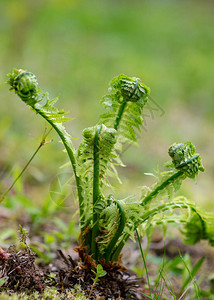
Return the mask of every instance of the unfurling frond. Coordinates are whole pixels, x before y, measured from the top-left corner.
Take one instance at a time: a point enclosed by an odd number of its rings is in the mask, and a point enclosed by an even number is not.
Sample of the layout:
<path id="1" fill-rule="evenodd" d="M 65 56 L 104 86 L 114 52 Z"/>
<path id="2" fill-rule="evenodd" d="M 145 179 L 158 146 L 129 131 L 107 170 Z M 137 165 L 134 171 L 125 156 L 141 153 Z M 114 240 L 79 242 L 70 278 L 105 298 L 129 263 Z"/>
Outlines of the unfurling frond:
<path id="1" fill-rule="evenodd" d="M 117 259 L 120 252 L 129 236 L 134 240 L 134 230 L 138 227 L 140 234 L 144 236 L 148 228 L 154 228 L 159 225 L 166 229 L 167 224 L 172 223 L 183 225 L 184 230 L 180 230 L 184 236 L 184 241 L 189 244 L 194 244 L 200 241 L 201 239 L 208 240 L 211 245 L 214 246 L 214 216 L 207 214 L 194 203 L 183 197 L 177 197 L 168 202 L 154 200 L 153 207 L 141 206 L 139 202 L 134 199 L 128 198 L 120 201 L 124 207 L 126 218 L 126 223 L 122 235 L 116 244 L 113 256 L 113 260 Z M 111 217 L 112 218 L 117 216 L 117 223 L 119 220 L 119 216 L 112 208 Z M 108 210 L 104 210 L 104 213 Z M 106 230 L 108 227 L 106 224 Z"/>
<path id="2" fill-rule="evenodd" d="M 204 239 L 208 240 L 211 245 L 214 246 L 214 216 L 206 213 L 201 210 L 200 210 L 196 214 L 196 210 L 191 210 L 191 215 L 187 220 L 186 224 L 184 225 L 184 229 L 182 232 L 184 236 L 184 242 L 188 244 L 193 245 L 200 241 L 200 240 Z"/>
<path id="3" fill-rule="evenodd" d="M 170 168 L 168 172 L 159 173 L 158 181 L 148 190 L 146 194 L 147 195 L 143 194 L 143 198 L 142 205 L 145 205 L 162 193 L 168 193 L 169 198 L 171 198 L 173 194 L 180 186 L 182 182 L 186 177 L 195 178 L 199 171 L 204 171 L 199 154 L 195 154 L 195 147 L 189 142 L 181 144 L 174 144 L 170 147 L 168 152 L 171 158 L 172 158 L 172 162 L 164 164 Z"/>
<path id="4" fill-rule="evenodd" d="M 100 173 L 99 175 L 101 187 L 104 185 L 110 185 L 107 179 L 108 176 L 118 177 L 116 171 L 114 167 L 114 160 L 117 156 L 114 150 L 114 146 L 116 142 L 116 131 L 112 128 L 108 128 L 104 125 L 102 125 L 101 130 L 99 136 L 98 144 L 99 162 L 100 167 L 99 169 Z M 86 128 L 83 132 L 83 140 L 79 147 L 77 156 L 78 164 L 78 174 L 82 177 L 88 182 L 92 179 L 93 175 L 94 155 L 94 145 L 95 133 L 97 126 Z"/>
<path id="5" fill-rule="evenodd" d="M 172 162 L 174 166 L 177 170 L 182 170 L 185 174 L 187 177 L 194 178 L 198 173 L 198 171 L 204 171 L 204 169 L 201 163 L 201 159 L 199 155 L 195 153 L 195 148 L 191 142 L 187 142 L 185 143 L 175 143 L 169 148 L 168 152 L 171 158 L 172 158 Z"/>
<path id="6" fill-rule="evenodd" d="M 104 125 L 102 125 L 98 141 L 100 172 L 99 176 L 101 180 L 101 184 L 108 185 L 106 180 L 106 176 L 112 174 L 115 170 L 113 162 L 116 157 L 116 153 L 114 151 L 114 146 L 116 142 L 116 131 L 112 128 L 108 128 Z M 78 163 L 78 171 L 80 175 L 88 180 L 92 177 L 93 172 L 94 154 L 94 145 L 95 133 L 97 126 L 86 128 L 83 132 L 83 140 L 80 145 L 78 151 L 77 155 Z"/>
<path id="7" fill-rule="evenodd" d="M 123 74 L 116 77 L 110 82 L 109 94 L 100 101 L 106 107 L 106 113 L 102 115 L 99 124 L 93 127 L 86 128 L 83 132 L 83 140 L 76 151 L 73 146 L 71 137 L 67 132 L 63 123 L 67 121 L 66 114 L 63 110 L 58 110 L 54 105 L 58 99 L 49 99 L 48 93 L 43 93 L 38 86 L 37 79 L 33 73 L 22 70 L 15 69 L 9 76 L 8 83 L 13 91 L 35 112 L 43 117 L 53 127 L 60 137 L 70 158 L 76 180 L 79 202 L 81 237 L 82 249 L 86 248 L 98 264 L 99 259 L 103 259 L 107 262 L 117 260 L 124 245 L 129 237 L 135 238 L 134 233 L 137 228 L 143 236 L 149 228 L 161 225 L 165 227 L 169 223 L 181 223 L 186 243 L 194 244 L 202 239 L 207 239 L 214 247 L 214 217 L 205 213 L 194 204 L 183 197 L 173 197 L 184 179 L 188 177 L 194 179 L 200 171 L 204 171 L 199 154 L 195 153 L 195 148 L 190 142 L 182 143 L 175 143 L 170 147 L 168 153 L 172 160 L 164 166 L 170 168 L 166 171 L 157 173 L 157 182 L 151 187 L 143 187 L 142 195 L 130 196 L 122 200 L 115 200 L 111 194 L 108 198 L 104 196 L 104 187 L 111 187 L 111 178 L 119 179 L 115 165 L 122 165 L 118 153 L 121 153 L 123 143 L 137 143 L 136 129 L 140 131 L 143 123 L 142 111 L 148 100 L 150 89 L 146 86 L 137 77 L 129 77 Z"/>
<path id="8" fill-rule="evenodd" d="M 41 113 L 47 120 L 52 122 L 60 127 L 60 123 L 63 123 L 71 119 L 65 117 L 66 113 L 62 110 L 58 110 L 54 105 L 58 100 L 58 98 L 50 99 L 47 93 L 43 93 L 38 87 L 37 77 L 32 73 L 20 69 L 18 70 L 14 69 L 13 74 L 8 74 L 9 80 L 6 82 L 11 85 L 10 90 L 14 90 L 23 101 L 38 113 L 42 112 Z"/>
<path id="9" fill-rule="evenodd" d="M 146 103 L 148 95 L 150 91 L 150 89 L 143 84 L 140 80 L 139 78 L 133 77 L 129 77 L 123 74 L 122 74 L 112 79 L 110 84 L 110 88 L 117 96 L 119 99 L 122 95 L 123 100 L 127 101 L 128 102 L 139 102 L 137 101 L 142 100 Z"/>
<path id="10" fill-rule="evenodd" d="M 99 182 L 100 195 L 97 203 L 96 204 L 95 209 L 102 210 L 104 201 L 103 199 L 102 192 L 104 187 L 107 186 L 112 187 L 108 179 L 110 176 L 118 180 L 119 178 L 116 170 L 114 164 L 117 159 L 117 155 L 114 148 L 116 141 L 116 130 L 112 128 L 108 128 L 102 123 L 100 132 L 98 138 L 98 142 L 97 146 L 98 150 L 96 157 L 95 158 L 94 147 L 95 137 L 97 126 L 86 128 L 83 132 L 83 140 L 80 145 L 77 154 L 77 169 L 78 175 L 82 178 L 82 182 L 84 190 L 85 204 L 86 212 L 89 213 L 91 205 L 90 204 L 92 197 L 93 185 L 93 181 L 94 167 L 95 159 L 98 159 L 99 163 Z"/>
<path id="11" fill-rule="evenodd" d="M 148 100 L 150 89 L 141 82 L 140 79 L 133 77 L 129 77 L 123 74 L 114 78 L 110 83 L 109 94 L 104 97 L 101 102 L 107 110 L 107 112 L 101 116 L 101 123 L 103 123 L 110 127 L 112 127 L 119 132 L 119 140 L 123 142 L 136 143 L 137 141 L 135 130 L 136 129 L 140 131 L 140 127 L 143 123 L 142 112 L 144 106 Z"/>
<path id="12" fill-rule="evenodd" d="M 10 90 L 14 90 L 23 101 L 32 106 L 33 105 L 38 101 L 38 83 L 36 77 L 33 73 L 25 71 L 21 69 L 17 70 L 18 69 L 14 69 L 13 73 L 8 74 L 9 79 L 8 79 L 7 83 L 11 86 Z"/>
<path id="13" fill-rule="evenodd" d="M 77 176 L 76 169 L 75 150 L 72 143 L 72 137 L 67 132 L 63 124 L 70 119 L 64 117 L 67 113 L 66 114 L 63 110 L 59 110 L 53 105 L 57 102 L 58 98 L 53 99 L 49 99 L 48 93 L 44 93 L 39 89 L 36 77 L 33 73 L 29 72 L 19 69 L 14 69 L 13 73 L 8 74 L 9 79 L 8 79 L 7 83 L 11 86 L 10 90 L 14 90 L 23 101 L 32 108 L 32 110 L 43 117 L 55 130 L 61 139 L 69 156 L 76 180 L 79 199 L 79 203 L 81 220 L 81 224 L 83 223 L 82 218 L 83 201 L 82 196 L 82 188 L 81 179 Z"/>
<path id="14" fill-rule="evenodd" d="M 119 210 L 116 204 L 116 203 L 113 202 L 112 204 L 104 209 L 100 215 L 99 222 L 99 230 L 101 234 L 100 235 L 98 239 L 98 244 L 99 250 L 102 255 L 110 242 L 118 227 L 119 226 L 120 216 Z"/>

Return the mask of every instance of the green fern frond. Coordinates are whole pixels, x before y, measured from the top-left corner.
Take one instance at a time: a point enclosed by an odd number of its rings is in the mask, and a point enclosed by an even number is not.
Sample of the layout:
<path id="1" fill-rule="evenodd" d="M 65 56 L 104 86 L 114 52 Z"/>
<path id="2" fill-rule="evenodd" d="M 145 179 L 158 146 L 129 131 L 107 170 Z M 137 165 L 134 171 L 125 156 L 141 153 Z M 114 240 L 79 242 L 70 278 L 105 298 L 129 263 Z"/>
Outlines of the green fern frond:
<path id="1" fill-rule="evenodd" d="M 116 204 L 113 201 L 112 205 L 108 206 L 104 209 L 100 215 L 99 222 L 99 231 L 100 233 L 98 239 L 98 248 L 101 254 L 105 254 L 104 253 L 112 238 L 116 232 L 119 224 L 120 219 L 120 215 L 119 210 Z"/>
<path id="2" fill-rule="evenodd" d="M 170 169 L 169 171 L 159 174 L 158 180 L 149 190 L 145 196 L 145 192 L 142 201 L 142 205 L 146 205 L 152 200 L 154 200 L 158 195 L 165 194 L 167 191 L 169 198 L 172 197 L 173 193 L 179 188 L 183 180 L 187 177 L 194 179 L 196 175 L 198 175 L 198 171 L 204 171 L 199 154 L 195 154 L 195 147 L 189 142 L 181 144 L 174 144 L 170 147 L 168 152 L 171 158 L 172 158 L 172 162 L 166 164 Z"/>
<path id="3" fill-rule="evenodd" d="M 193 211 L 192 209 L 191 214 L 186 223 L 184 226 L 184 230 L 181 231 L 184 236 L 184 242 L 188 244 L 193 245 L 203 239 L 208 240 L 212 247 L 213 245 L 214 247 L 214 216 L 208 214 L 204 212 L 200 209 L 198 209 L 197 214 L 194 209 Z"/>
<path id="4" fill-rule="evenodd" d="M 180 186 L 182 182 L 186 177 L 195 178 L 199 171 L 203 171 L 204 170 L 202 166 L 200 157 L 197 153 L 196 155 L 194 146 L 189 142 L 177 145 L 173 144 L 169 149 L 169 153 L 172 158 L 172 163 L 168 164 L 171 170 L 162 173 L 158 172 L 158 180 L 152 187 L 148 188 L 143 187 L 143 194 L 141 200 L 126 203 L 124 207 L 127 220 L 123 236 L 118 244 L 113 257 L 116 259 L 128 237 L 133 238 L 133 231 L 140 226 L 144 228 L 144 233 L 149 222 L 155 217 L 153 216 L 158 214 L 159 220 L 165 219 L 164 210 L 174 209 L 180 205 L 183 208 L 190 208 L 192 204 L 188 206 L 186 203 L 176 203 L 172 202 L 166 203 L 163 200 L 166 195 L 168 196 L 168 200 L 171 200 L 173 195 Z M 148 214 L 148 218 L 144 217 Z"/>
<path id="5" fill-rule="evenodd" d="M 108 180 L 108 176 L 116 178 L 119 180 L 117 172 L 114 166 L 115 159 L 117 159 L 117 155 L 114 150 L 114 146 L 116 142 L 116 131 L 112 128 L 108 128 L 103 124 L 101 131 L 99 135 L 99 140 L 98 144 L 99 152 L 99 166 L 100 164 L 99 172 L 100 184 L 101 190 L 105 186 L 111 186 Z M 83 140 L 80 145 L 78 151 L 77 155 L 78 165 L 78 175 L 86 179 L 87 185 L 92 182 L 93 175 L 94 153 L 94 141 L 96 126 L 87 128 L 83 132 Z"/>
<path id="6" fill-rule="evenodd" d="M 176 177 L 173 181 L 173 175 L 177 174 L 177 171 L 172 169 L 172 170 L 165 171 L 161 172 L 157 171 L 155 176 L 157 180 L 151 187 L 147 187 L 143 186 L 142 189 L 142 193 L 141 200 L 142 198 L 142 203 L 149 203 L 149 201 L 144 201 L 145 198 L 146 200 L 148 196 L 152 194 L 152 202 L 155 202 L 156 198 L 160 199 L 166 197 L 170 200 L 173 196 L 179 189 L 181 185 L 183 180 L 185 179 L 185 175 L 183 175 Z M 161 186 L 164 185 L 164 188 L 161 189 L 157 192 L 156 192 L 159 187 L 163 187 Z M 172 180 L 168 179 L 172 178 Z"/>
<path id="7" fill-rule="evenodd" d="M 214 216 L 206 213 L 195 204 L 184 197 L 178 197 L 169 202 L 159 201 L 159 203 L 156 201 L 153 207 L 141 206 L 140 202 L 121 200 L 124 208 L 127 220 L 123 233 L 115 247 L 114 253 L 112 257 L 113 260 L 117 259 L 120 252 L 128 238 L 130 237 L 135 240 L 134 232 L 135 228 L 138 228 L 141 235 L 145 235 L 148 228 L 152 228 L 158 225 L 166 226 L 167 223 L 176 223 L 182 225 L 183 223 L 184 230 L 180 230 L 184 236 L 184 241 L 190 244 L 194 244 L 203 239 L 205 239 L 209 241 L 211 245 L 214 245 Z"/>
<path id="8" fill-rule="evenodd" d="M 128 77 L 122 74 L 114 78 L 110 83 L 109 93 L 100 101 L 106 107 L 106 113 L 102 115 L 100 123 L 93 127 L 86 128 L 83 132 L 83 140 L 76 152 L 73 146 L 72 138 L 67 132 L 64 126 L 64 122 L 68 121 L 67 113 L 54 107 L 59 98 L 49 99 L 49 95 L 40 90 L 36 77 L 33 73 L 22 70 L 14 70 L 12 74 L 8 74 L 9 78 L 7 82 L 19 97 L 35 112 L 43 117 L 56 131 L 60 137 L 70 158 L 76 180 L 79 200 L 81 235 L 81 242 L 96 261 L 102 258 L 107 262 L 117 260 L 122 249 L 129 237 L 135 239 L 135 230 L 139 229 L 143 236 L 149 228 L 161 225 L 165 230 L 169 223 L 181 224 L 185 242 L 190 244 L 194 244 L 202 239 L 207 239 L 214 247 L 214 216 L 205 213 L 196 205 L 183 197 L 173 198 L 175 193 L 179 188 L 183 180 L 188 177 L 194 179 L 200 171 L 204 171 L 199 154 L 195 153 L 195 148 L 190 142 L 182 143 L 175 143 L 170 147 L 168 152 L 172 161 L 166 165 L 169 169 L 163 172 L 159 172 L 155 175 L 156 183 L 150 187 L 142 187 L 142 195 L 134 195 L 122 200 L 114 200 L 112 195 L 107 199 L 104 195 L 104 189 L 111 186 L 112 178 L 119 179 L 115 165 L 122 165 L 119 155 L 125 142 L 137 144 L 136 130 L 140 131 L 143 124 L 142 111 L 148 100 L 150 90 L 137 77 Z"/>
<path id="9" fill-rule="evenodd" d="M 183 224 L 183 229 L 180 230 L 184 237 L 184 242 L 192 245 L 198 242 L 203 239 L 209 241 L 212 246 L 214 245 L 214 216 L 206 213 L 198 206 L 194 203 L 188 200 L 184 197 L 176 197 L 171 203 L 166 203 L 165 207 L 161 206 L 161 210 L 152 217 L 152 213 L 149 218 L 145 224 L 145 218 L 143 225 L 147 224 L 148 228 L 148 220 L 151 227 L 155 227 L 157 225 L 163 225 L 166 223 L 172 223 Z M 177 213 L 174 211 L 177 210 Z"/>
<path id="10" fill-rule="evenodd" d="M 199 154 L 196 154 L 194 144 L 193 146 L 191 142 L 188 142 L 184 143 L 175 143 L 169 148 L 168 152 L 171 158 L 172 158 L 172 162 L 175 168 L 175 169 L 183 171 L 187 177 L 194 178 L 198 173 L 198 171 L 204 171 Z"/>
<path id="11" fill-rule="evenodd" d="M 116 141 L 116 131 L 112 128 L 107 128 L 103 123 L 99 134 L 98 145 L 99 173 L 99 192 L 100 194 L 95 206 L 94 205 L 94 210 L 98 213 L 102 211 L 106 205 L 103 194 L 103 190 L 106 186 L 111 188 L 111 184 L 108 178 L 113 178 L 118 180 L 120 182 L 117 171 L 114 164 L 118 162 L 118 156 L 115 151 L 114 148 Z M 97 126 L 86 128 L 83 132 L 83 140 L 79 146 L 76 158 L 77 160 L 77 170 L 78 176 L 82 177 L 82 182 L 84 193 L 84 209 L 86 218 L 90 218 L 92 211 L 93 186 L 94 164 L 94 149 L 95 135 Z"/>
<path id="12" fill-rule="evenodd" d="M 59 110 L 53 105 L 58 101 L 58 97 L 50 100 L 48 93 L 44 93 L 39 89 L 38 84 L 36 77 L 33 73 L 29 72 L 19 69 L 20 70 L 14 69 L 13 73 L 8 74 L 9 80 L 6 82 L 11 85 L 10 90 L 14 90 L 20 98 L 36 112 L 43 116 L 48 122 L 55 125 L 63 134 L 66 140 L 70 147 L 74 149 L 71 141 L 72 137 L 67 133 L 62 123 L 63 123 L 72 119 L 64 117 L 69 113 L 63 110 Z"/>
<path id="13" fill-rule="evenodd" d="M 8 79 L 7 83 L 11 86 L 10 90 L 14 90 L 17 94 L 26 104 L 30 106 L 32 110 L 43 117 L 55 130 L 57 132 L 63 143 L 70 159 L 73 169 L 77 185 L 78 194 L 79 198 L 80 216 L 81 220 L 81 226 L 83 223 L 83 217 L 82 219 L 83 211 L 84 203 L 83 203 L 81 178 L 77 175 L 76 168 L 75 149 L 72 143 L 72 138 L 67 132 L 65 128 L 63 123 L 70 119 L 64 117 L 68 114 L 62 110 L 58 110 L 54 105 L 59 98 L 49 99 L 48 93 L 44 93 L 39 89 L 38 84 L 36 77 L 33 73 L 29 72 L 19 69 L 14 69 L 12 73 L 8 74 L 9 79 Z"/>
<path id="14" fill-rule="evenodd" d="M 35 75 L 33 73 L 25 71 L 21 69 L 14 69 L 13 72 L 8 74 L 8 78 L 10 78 L 5 82 L 7 83 L 11 86 L 9 91 L 15 90 L 15 91 L 22 100 L 27 104 L 31 106 L 33 106 L 39 101 L 41 101 L 38 96 L 38 91 L 39 91 L 37 79 Z"/>
<path id="15" fill-rule="evenodd" d="M 114 78 L 110 83 L 109 94 L 103 97 L 101 102 L 105 107 L 108 113 L 101 115 L 101 123 L 113 128 L 118 131 L 119 135 L 119 141 L 122 142 L 137 143 L 137 137 L 135 131 L 135 129 L 139 130 L 143 123 L 142 112 L 144 106 L 148 100 L 148 96 L 151 90 L 143 84 L 138 78 L 132 77 L 127 76 L 122 74 Z"/>

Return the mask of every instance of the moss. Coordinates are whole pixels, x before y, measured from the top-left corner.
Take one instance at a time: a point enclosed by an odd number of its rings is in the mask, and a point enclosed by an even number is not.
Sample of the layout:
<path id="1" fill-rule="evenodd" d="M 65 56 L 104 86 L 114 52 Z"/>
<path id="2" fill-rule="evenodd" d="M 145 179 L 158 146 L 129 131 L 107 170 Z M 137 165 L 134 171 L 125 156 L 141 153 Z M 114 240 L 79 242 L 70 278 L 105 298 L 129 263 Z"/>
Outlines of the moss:
<path id="1" fill-rule="evenodd" d="M 56 290 L 58 289 L 47 287 L 43 293 L 42 294 L 38 292 L 34 292 L 30 295 L 26 293 L 15 293 L 11 294 L 11 295 L 6 292 L 2 292 L 0 295 L 0 300 L 26 300 L 41 299 L 39 300 L 50 299 L 54 300 L 63 299 L 70 299 L 83 300 L 88 299 L 85 295 L 83 291 L 82 292 L 79 286 L 75 286 L 75 289 L 65 290 L 65 293 L 61 293 Z"/>

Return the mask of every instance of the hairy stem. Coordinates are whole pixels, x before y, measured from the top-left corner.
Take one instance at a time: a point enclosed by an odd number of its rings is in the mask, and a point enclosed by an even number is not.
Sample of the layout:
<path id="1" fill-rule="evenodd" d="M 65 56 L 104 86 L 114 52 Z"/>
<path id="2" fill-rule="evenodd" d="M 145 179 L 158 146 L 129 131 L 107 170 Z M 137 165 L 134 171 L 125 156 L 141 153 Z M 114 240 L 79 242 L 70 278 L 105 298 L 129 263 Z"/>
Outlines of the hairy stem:
<path id="1" fill-rule="evenodd" d="M 144 199 L 141 204 L 143 206 L 144 206 L 156 196 L 157 196 L 158 193 L 164 189 L 170 184 L 174 182 L 176 180 L 185 173 L 182 172 L 184 171 L 179 171 L 177 172 L 164 181 L 161 185 L 157 186 L 157 188 L 144 198 Z"/>
<path id="2" fill-rule="evenodd" d="M 74 149 L 72 149 L 71 145 L 68 144 L 68 141 L 65 136 L 65 133 L 61 131 L 59 126 L 57 123 L 57 125 L 50 119 L 48 117 L 42 110 L 35 108 L 33 109 L 44 118 L 55 130 L 61 139 L 64 145 L 71 162 L 76 181 L 77 188 L 79 201 L 80 218 L 81 232 L 83 229 L 84 224 L 84 220 L 83 216 L 84 212 L 83 207 L 84 209 L 84 205 L 83 200 L 84 202 L 82 186 L 81 182 L 81 178 L 77 175 L 76 168 L 76 160 L 74 154 Z M 68 138 L 69 140 L 69 135 Z"/>
<path id="3" fill-rule="evenodd" d="M 115 234 L 109 244 L 105 252 L 105 255 L 104 255 L 106 262 L 108 262 L 112 253 L 113 250 L 118 240 L 122 233 L 125 226 L 125 211 L 123 207 L 119 201 L 115 200 L 116 205 L 117 204 L 120 214 L 120 222 L 117 230 Z"/>
<path id="4" fill-rule="evenodd" d="M 113 128 L 116 130 L 118 130 L 119 124 L 122 118 L 123 113 L 127 105 L 127 102 L 124 100 L 121 104 L 116 118 L 115 123 Z"/>
<path id="5" fill-rule="evenodd" d="M 93 152 L 94 159 L 94 163 L 93 182 L 93 225 L 92 232 L 91 251 L 93 255 L 94 253 L 94 258 L 97 259 L 98 257 L 97 250 L 97 246 L 96 239 L 98 235 L 99 231 L 98 222 L 98 217 L 97 213 L 95 209 L 96 202 L 98 201 L 100 195 L 99 184 L 99 144 L 99 135 L 101 131 L 102 127 L 102 125 L 98 125 L 96 131 L 94 141 L 94 154 Z"/>
<path id="6" fill-rule="evenodd" d="M 172 183 L 185 173 L 182 172 L 184 171 L 178 171 L 167 179 L 153 191 L 148 195 L 145 197 L 141 204 L 143 206 L 144 206 L 156 196 L 157 196 L 158 193 L 164 189 L 170 184 Z M 116 260 L 118 257 L 126 241 L 128 240 L 129 236 L 130 235 L 126 234 L 123 239 L 118 246 L 113 255 L 114 260 Z M 135 228 L 137 228 L 143 221 L 141 217 L 140 220 L 135 224 Z"/>
<path id="7" fill-rule="evenodd" d="M 113 128 L 116 130 L 118 130 L 119 125 L 122 118 L 122 116 L 127 105 L 127 101 L 130 99 L 131 99 L 135 92 L 138 86 L 139 82 L 139 80 L 137 79 L 132 92 L 130 96 L 129 95 L 129 99 L 123 99 L 123 100 L 119 108 L 118 112 Z"/>
<path id="8" fill-rule="evenodd" d="M 182 208 L 186 209 L 190 207 L 193 211 L 197 214 L 201 221 L 203 230 L 203 234 L 205 234 L 206 228 L 203 220 L 194 207 L 191 207 L 192 205 L 191 203 L 185 203 L 182 201 L 176 201 L 178 202 L 174 202 L 166 203 L 155 208 L 149 211 L 142 215 L 137 223 L 136 222 L 135 228 L 136 228 L 142 223 L 146 221 L 150 218 L 162 212 L 166 211 L 170 209 Z M 130 235 L 126 233 L 124 237 L 114 252 L 113 257 L 112 255 L 112 260 L 117 260 L 122 249 L 128 239 Z"/>

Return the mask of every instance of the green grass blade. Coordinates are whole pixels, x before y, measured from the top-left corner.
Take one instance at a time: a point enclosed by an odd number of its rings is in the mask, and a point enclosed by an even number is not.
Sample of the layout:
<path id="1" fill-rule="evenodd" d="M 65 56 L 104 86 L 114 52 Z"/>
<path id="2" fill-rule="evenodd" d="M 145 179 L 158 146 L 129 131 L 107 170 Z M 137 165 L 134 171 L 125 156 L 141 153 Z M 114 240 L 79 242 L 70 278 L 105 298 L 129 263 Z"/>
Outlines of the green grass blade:
<path id="1" fill-rule="evenodd" d="M 145 269 L 147 280 L 149 288 L 150 295 L 151 297 L 151 288 L 149 278 L 148 271 L 146 263 L 145 258 L 141 244 L 139 234 L 137 229 L 136 228 L 136 233 L 140 249 L 141 254 L 143 261 Z"/>
<path id="2" fill-rule="evenodd" d="M 198 285 L 194 279 L 194 277 L 197 273 L 201 267 L 204 261 L 205 257 L 202 257 L 197 263 L 192 270 L 193 271 L 190 271 L 180 252 L 178 249 L 179 253 L 179 254 L 189 274 L 188 278 L 186 279 L 181 288 L 181 290 L 179 294 L 180 296 L 183 293 L 189 283 L 192 281 L 194 286 L 197 297 L 199 300 L 201 299 L 200 295 L 200 291 Z"/>
<path id="3" fill-rule="evenodd" d="M 169 292 L 173 297 L 174 300 L 176 300 L 176 296 L 173 290 L 172 284 L 171 283 L 167 277 L 168 276 L 166 274 L 162 275 L 164 274 L 162 273 L 160 274 L 165 284 L 165 285 L 167 288 Z M 169 285 L 167 281 L 168 279 L 169 283 Z M 167 280 L 166 279 L 167 278 Z"/>

